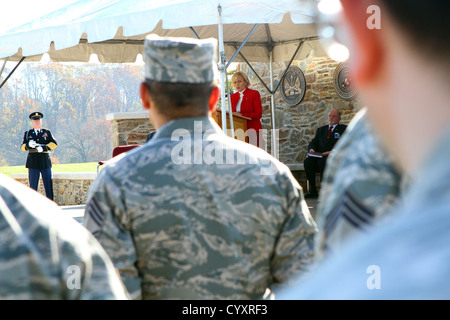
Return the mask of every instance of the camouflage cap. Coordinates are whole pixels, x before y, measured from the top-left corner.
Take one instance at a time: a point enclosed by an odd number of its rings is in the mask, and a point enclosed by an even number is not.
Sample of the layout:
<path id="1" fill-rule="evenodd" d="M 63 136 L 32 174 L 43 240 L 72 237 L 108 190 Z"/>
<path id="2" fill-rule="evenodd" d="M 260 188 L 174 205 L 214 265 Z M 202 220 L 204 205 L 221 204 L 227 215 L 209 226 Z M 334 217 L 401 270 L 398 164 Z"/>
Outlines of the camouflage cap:
<path id="1" fill-rule="evenodd" d="M 217 40 L 213 39 L 209 39 L 201 40 L 190 38 L 160 37 L 156 35 L 150 35 L 146 37 L 144 46 L 145 78 L 151 80 L 162 82 L 181 83 L 205 83 L 212 82 L 216 77 L 217 68 L 216 55 Z"/>

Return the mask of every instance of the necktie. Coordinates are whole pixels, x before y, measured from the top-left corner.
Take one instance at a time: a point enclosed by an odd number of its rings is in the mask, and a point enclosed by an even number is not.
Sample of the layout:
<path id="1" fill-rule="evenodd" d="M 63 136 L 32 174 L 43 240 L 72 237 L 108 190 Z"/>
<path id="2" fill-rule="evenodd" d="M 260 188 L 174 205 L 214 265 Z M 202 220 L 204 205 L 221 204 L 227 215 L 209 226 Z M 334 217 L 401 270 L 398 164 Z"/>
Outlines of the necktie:
<path id="1" fill-rule="evenodd" d="M 327 135 L 327 139 L 329 139 L 331 135 L 332 131 L 332 127 L 333 128 L 330 124 Z"/>

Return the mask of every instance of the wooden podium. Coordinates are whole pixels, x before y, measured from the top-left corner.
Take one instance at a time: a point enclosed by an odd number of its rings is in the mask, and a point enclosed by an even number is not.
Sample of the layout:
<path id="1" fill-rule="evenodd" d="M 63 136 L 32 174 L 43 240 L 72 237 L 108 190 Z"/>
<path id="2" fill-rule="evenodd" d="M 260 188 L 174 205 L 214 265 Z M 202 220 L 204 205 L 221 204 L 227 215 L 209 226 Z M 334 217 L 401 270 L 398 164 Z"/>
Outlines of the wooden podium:
<path id="1" fill-rule="evenodd" d="M 238 115 L 233 113 L 233 126 L 235 134 L 235 139 L 237 139 L 248 143 L 249 139 L 247 135 L 247 121 L 252 119 L 241 115 Z M 220 127 L 222 128 L 222 111 L 217 109 L 212 115 L 213 118 Z M 227 126 L 227 130 L 231 130 L 230 124 L 229 113 L 230 112 L 226 112 Z"/>

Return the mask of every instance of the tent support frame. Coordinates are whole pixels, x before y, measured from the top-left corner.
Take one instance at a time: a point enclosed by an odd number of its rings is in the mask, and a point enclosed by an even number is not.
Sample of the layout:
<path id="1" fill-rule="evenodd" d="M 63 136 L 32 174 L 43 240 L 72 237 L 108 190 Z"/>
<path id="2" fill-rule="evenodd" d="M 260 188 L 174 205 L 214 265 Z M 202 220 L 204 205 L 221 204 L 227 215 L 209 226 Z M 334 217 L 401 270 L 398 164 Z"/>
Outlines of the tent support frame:
<path id="1" fill-rule="evenodd" d="M 304 39 L 299 39 L 299 43 L 296 49 L 284 71 L 275 89 L 273 87 L 273 49 L 274 45 L 271 37 L 269 28 L 266 24 L 266 30 L 269 41 L 268 46 L 270 62 L 269 60 L 270 78 L 270 89 L 264 81 L 241 52 L 241 50 L 258 26 L 256 23 L 239 47 L 235 46 L 236 51 L 227 63 L 224 47 L 224 43 L 222 17 L 222 9 L 220 5 L 218 7 L 219 19 L 218 23 L 219 57 L 219 69 L 221 76 L 222 88 L 221 92 L 222 110 L 226 112 L 222 114 L 222 130 L 227 134 L 227 126 L 226 111 L 229 111 L 231 134 L 234 139 L 234 133 L 233 122 L 230 98 L 230 93 L 227 76 L 227 67 L 231 64 L 238 54 L 246 63 L 271 95 L 271 116 L 272 132 L 271 136 L 272 140 L 272 155 L 276 158 L 278 158 L 278 149 L 277 136 L 275 128 L 275 109 L 274 94 L 276 93 L 295 57 L 304 43 Z M 191 26 L 191 29 L 196 37 L 199 38 L 199 36 Z"/>
<path id="2" fill-rule="evenodd" d="M 13 73 L 14 73 L 20 64 L 24 61 L 26 57 L 24 57 L 26 56 L 22 57 L 15 67 L 13 69 L 4 80 L 0 85 L 0 90 L 8 80 Z M 6 64 L 6 59 L 3 67 L 2 70 L 3 73 L 3 70 Z"/>
<path id="3" fill-rule="evenodd" d="M 297 47 L 282 75 L 280 80 L 274 90 L 273 87 L 273 43 L 268 25 L 266 25 L 266 31 L 269 41 L 268 47 L 270 58 L 269 64 L 270 74 L 270 89 L 264 81 L 251 65 L 242 53 L 241 50 L 258 26 L 256 23 L 239 47 L 235 47 L 236 51 L 228 62 L 226 62 L 226 55 L 224 50 L 223 33 L 223 26 L 221 18 L 221 5 L 218 6 L 219 18 L 218 32 L 219 36 L 219 56 L 220 54 L 219 70 L 221 74 L 222 86 L 221 95 L 222 109 L 226 111 L 228 106 L 230 121 L 231 134 L 234 139 L 234 132 L 229 88 L 227 74 L 227 68 L 234 60 L 238 54 L 246 63 L 271 95 L 271 116 L 272 132 L 271 136 L 272 142 L 272 155 L 276 158 L 278 158 L 278 148 L 277 137 L 275 127 L 275 109 L 274 94 L 276 93 L 288 70 L 304 42 L 301 38 Z M 226 116 L 222 116 L 222 129 L 226 134 L 227 123 Z M 197 33 L 191 26 L 191 29 L 198 39 Z"/>
<path id="4" fill-rule="evenodd" d="M 219 57 L 219 69 L 221 77 L 221 84 L 222 88 L 221 93 L 221 103 L 222 115 L 221 119 L 222 125 L 222 129 L 225 134 L 227 134 L 227 125 L 226 112 L 229 111 L 231 132 L 233 139 L 234 137 L 233 122 L 232 118 L 231 105 L 228 105 L 226 98 L 225 85 L 227 81 L 226 68 L 226 56 L 224 46 L 223 28 L 222 19 L 222 6 L 218 5 L 218 23 Z"/>
<path id="5" fill-rule="evenodd" d="M 270 96 L 271 100 L 271 104 L 270 108 L 271 112 L 271 120 L 272 128 L 271 137 L 272 141 L 271 148 L 271 155 L 278 159 L 279 156 L 278 151 L 278 135 L 274 134 L 277 132 L 275 128 L 276 128 L 275 116 L 275 104 L 274 95 L 275 91 L 273 91 L 273 50 L 271 50 L 270 53 L 270 61 L 269 70 L 271 95 Z"/>
<path id="6" fill-rule="evenodd" d="M 5 68 L 6 64 L 8 60 L 8 58 L 4 60 L 2 68 L 0 72 L 0 78 L 1 76 L 2 75 Z"/>
<path id="7" fill-rule="evenodd" d="M 257 77 L 271 95 L 271 103 L 270 110 L 271 108 L 271 113 L 272 135 L 271 133 L 272 140 L 271 153 L 274 157 L 278 159 L 278 145 L 276 132 L 275 119 L 275 110 L 274 95 L 277 91 L 294 59 L 304 42 L 303 40 L 300 40 L 297 48 L 291 58 L 282 75 L 280 80 L 274 90 L 273 87 L 273 47 L 271 48 L 270 53 L 269 69 L 270 71 L 270 89 L 264 81 L 251 65 L 250 63 L 241 52 L 238 52 L 241 57 L 246 63 L 252 71 Z M 241 49 L 245 43 L 243 43 L 239 49 Z M 235 54 L 233 57 L 237 56 Z M 231 63 L 232 61 L 228 62 Z"/>

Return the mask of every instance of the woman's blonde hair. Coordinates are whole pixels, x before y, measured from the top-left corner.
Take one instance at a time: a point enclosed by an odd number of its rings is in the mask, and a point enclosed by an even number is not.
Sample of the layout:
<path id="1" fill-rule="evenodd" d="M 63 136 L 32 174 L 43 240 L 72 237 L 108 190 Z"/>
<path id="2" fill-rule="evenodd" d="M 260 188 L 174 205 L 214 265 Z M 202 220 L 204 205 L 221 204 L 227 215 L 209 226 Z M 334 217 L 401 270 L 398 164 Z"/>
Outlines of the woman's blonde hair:
<path id="1" fill-rule="evenodd" d="M 241 71 L 238 71 L 236 72 L 232 75 L 231 80 L 234 82 L 235 81 L 237 77 L 241 76 L 246 83 L 247 83 L 247 87 L 251 86 L 250 85 L 250 82 L 248 77 L 245 73 Z"/>

